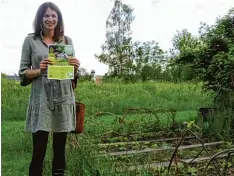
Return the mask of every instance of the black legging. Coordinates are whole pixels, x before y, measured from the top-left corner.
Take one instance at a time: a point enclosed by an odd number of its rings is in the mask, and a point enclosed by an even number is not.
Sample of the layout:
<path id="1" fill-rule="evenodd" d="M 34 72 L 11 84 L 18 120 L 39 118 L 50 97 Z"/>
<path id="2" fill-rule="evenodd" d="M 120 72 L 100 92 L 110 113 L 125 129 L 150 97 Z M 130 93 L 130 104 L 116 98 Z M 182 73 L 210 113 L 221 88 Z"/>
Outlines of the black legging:
<path id="1" fill-rule="evenodd" d="M 29 176 L 42 176 L 43 167 L 43 163 L 46 152 L 46 149 L 48 141 L 48 135 L 49 133 L 45 131 L 36 131 L 38 132 L 32 134 L 33 140 L 33 154 L 31 162 L 29 168 Z M 54 156 L 53 154 L 52 172 L 52 176 L 60 176 L 64 175 L 65 165 L 65 148 L 67 135 L 66 131 L 61 133 L 53 133 L 53 150 Z"/>

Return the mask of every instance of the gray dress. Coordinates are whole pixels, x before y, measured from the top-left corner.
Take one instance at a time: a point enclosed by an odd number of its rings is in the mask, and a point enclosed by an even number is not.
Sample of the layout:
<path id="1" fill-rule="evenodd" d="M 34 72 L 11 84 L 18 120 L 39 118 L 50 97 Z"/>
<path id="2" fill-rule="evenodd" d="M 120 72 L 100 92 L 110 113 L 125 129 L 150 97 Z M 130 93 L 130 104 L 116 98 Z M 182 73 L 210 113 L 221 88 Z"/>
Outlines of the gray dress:
<path id="1" fill-rule="evenodd" d="M 71 80 L 51 80 L 47 79 L 47 71 L 38 77 L 31 82 L 25 77 L 26 70 L 32 67 L 32 69 L 36 69 L 40 68 L 40 61 L 48 57 L 48 47 L 43 41 L 43 35 L 34 39 L 34 35 L 28 35 L 25 39 L 22 48 L 21 60 L 20 65 L 19 74 L 21 81 L 21 85 L 24 86 L 31 85 L 31 92 L 28 106 L 26 116 L 26 130 L 33 133 L 39 130 L 51 132 L 69 132 L 74 131 L 75 127 L 75 100 L 74 93 L 72 87 Z M 72 44 L 71 38 L 67 37 L 68 41 L 68 44 Z M 57 43 L 64 43 L 64 41 L 61 41 Z"/>

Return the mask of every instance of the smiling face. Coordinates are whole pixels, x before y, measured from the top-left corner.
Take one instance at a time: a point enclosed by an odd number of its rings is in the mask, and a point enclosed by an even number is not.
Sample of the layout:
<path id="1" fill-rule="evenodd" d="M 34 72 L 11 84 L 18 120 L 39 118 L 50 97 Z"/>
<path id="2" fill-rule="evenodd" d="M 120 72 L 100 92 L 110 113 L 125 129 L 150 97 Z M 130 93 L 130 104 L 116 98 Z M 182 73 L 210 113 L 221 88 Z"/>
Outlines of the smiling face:
<path id="1" fill-rule="evenodd" d="M 50 8 L 48 8 L 45 13 L 42 19 L 43 29 L 49 31 L 54 30 L 56 27 L 58 23 L 58 15 L 55 11 Z"/>
<path id="2" fill-rule="evenodd" d="M 64 34 L 64 26 L 62 14 L 58 6 L 51 2 L 46 2 L 42 4 L 41 4 L 36 13 L 36 15 L 34 19 L 33 25 L 35 37 L 40 37 L 41 34 L 45 35 L 50 34 L 52 34 L 51 32 L 53 32 L 53 39 L 56 41 L 60 41 L 63 38 Z"/>

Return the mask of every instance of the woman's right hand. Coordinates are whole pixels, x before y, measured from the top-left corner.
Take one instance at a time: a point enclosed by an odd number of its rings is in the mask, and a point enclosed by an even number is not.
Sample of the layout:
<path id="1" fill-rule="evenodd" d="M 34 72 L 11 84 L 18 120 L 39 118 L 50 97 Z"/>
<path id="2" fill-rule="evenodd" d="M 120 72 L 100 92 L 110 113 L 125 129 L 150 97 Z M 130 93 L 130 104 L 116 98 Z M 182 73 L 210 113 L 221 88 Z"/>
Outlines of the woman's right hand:
<path id="1" fill-rule="evenodd" d="M 40 63 L 40 70 L 45 71 L 47 68 L 49 63 L 50 66 L 52 63 L 49 59 L 45 58 L 47 59 L 42 60 Z"/>

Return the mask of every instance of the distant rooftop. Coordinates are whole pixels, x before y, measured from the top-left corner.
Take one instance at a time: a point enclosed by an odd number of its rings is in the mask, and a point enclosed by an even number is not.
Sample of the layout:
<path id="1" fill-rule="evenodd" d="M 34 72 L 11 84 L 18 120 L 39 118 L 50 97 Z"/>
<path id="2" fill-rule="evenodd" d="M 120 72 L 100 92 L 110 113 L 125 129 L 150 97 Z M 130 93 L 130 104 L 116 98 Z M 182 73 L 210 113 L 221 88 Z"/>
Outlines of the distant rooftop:
<path id="1" fill-rule="evenodd" d="M 98 78 L 102 78 L 104 76 L 102 75 L 96 75 L 93 77 Z"/>
<path id="2" fill-rule="evenodd" d="M 15 74 L 16 75 L 6 75 L 6 79 L 13 80 L 20 80 L 19 76 Z"/>

